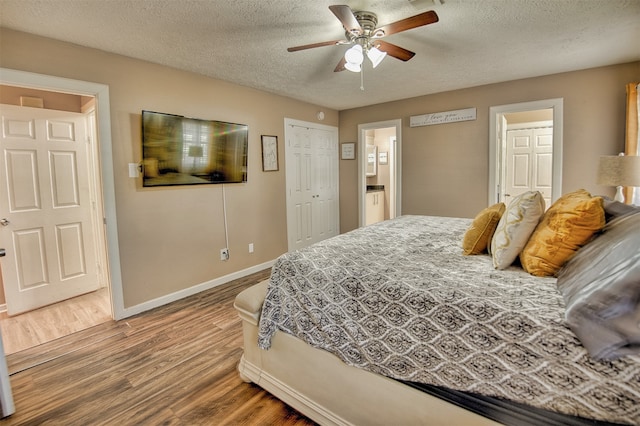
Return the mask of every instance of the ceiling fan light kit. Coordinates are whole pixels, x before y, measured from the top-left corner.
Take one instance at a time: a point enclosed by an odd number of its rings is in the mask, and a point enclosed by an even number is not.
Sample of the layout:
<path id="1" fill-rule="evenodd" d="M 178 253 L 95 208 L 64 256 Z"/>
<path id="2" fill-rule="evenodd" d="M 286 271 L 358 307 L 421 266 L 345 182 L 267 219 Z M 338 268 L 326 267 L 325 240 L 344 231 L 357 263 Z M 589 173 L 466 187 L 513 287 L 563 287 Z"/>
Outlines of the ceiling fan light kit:
<path id="1" fill-rule="evenodd" d="M 344 68 L 353 72 L 361 72 L 362 68 L 362 64 L 364 60 L 363 49 L 359 43 L 346 50 L 344 57 L 345 61 Z M 387 53 L 380 50 L 374 46 L 366 49 L 366 54 L 375 69 L 382 61 L 387 54 Z"/>
<path id="2" fill-rule="evenodd" d="M 348 70 L 354 72 L 360 72 L 362 63 L 364 59 L 362 45 L 357 44 L 352 47 L 348 49 L 345 53 L 344 57 L 346 62 L 344 67 Z"/>
<path id="3" fill-rule="evenodd" d="M 387 54 L 387 53 L 380 50 L 377 47 L 373 46 L 367 51 L 367 55 L 371 62 L 372 62 L 373 68 L 375 68 L 380 64 Z"/>
<path id="4" fill-rule="evenodd" d="M 377 27 L 377 16 L 374 12 L 362 11 L 353 11 L 346 5 L 333 5 L 328 8 L 340 20 L 345 30 L 346 40 L 330 41 L 292 47 L 286 49 L 290 52 L 332 45 L 353 45 L 345 54 L 334 70 L 336 72 L 347 70 L 354 72 L 362 72 L 365 52 L 375 69 L 387 55 L 391 56 L 406 62 L 413 57 L 415 53 L 380 39 L 389 35 L 437 22 L 439 18 L 434 11 L 425 12 L 381 27 Z"/>

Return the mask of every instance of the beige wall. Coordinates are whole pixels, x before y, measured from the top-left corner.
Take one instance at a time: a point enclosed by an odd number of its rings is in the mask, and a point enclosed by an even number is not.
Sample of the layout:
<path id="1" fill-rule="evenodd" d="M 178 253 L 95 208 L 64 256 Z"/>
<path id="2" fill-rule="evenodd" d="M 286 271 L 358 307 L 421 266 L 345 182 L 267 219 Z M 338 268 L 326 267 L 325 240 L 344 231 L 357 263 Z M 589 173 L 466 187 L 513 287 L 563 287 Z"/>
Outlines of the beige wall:
<path id="1" fill-rule="evenodd" d="M 45 91 L 29 88 L 24 88 L 0 85 L 0 103 L 21 106 L 21 97 L 30 97 L 42 99 L 43 103 L 43 108 L 73 112 L 82 112 L 83 96 Z"/>
<path id="2" fill-rule="evenodd" d="M 340 112 L 340 142 L 357 141 L 357 126 L 361 124 L 401 118 L 403 122 L 402 135 L 402 213 L 465 217 L 472 217 L 488 203 L 489 108 L 493 106 L 555 98 L 564 98 L 563 193 L 584 187 L 592 193 L 613 196 L 614 189 L 595 185 L 598 156 L 615 154 L 624 148 L 625 116 L 625 84 L 640 77 L 640 62 L 619 65 L 501 83 L 419 97 Z M 356 228 L 358 223 L 357 184 L 357 161 L 340 161 L 341 233 Z M 409 128 L 409 116 L 468 108 L 477 107 L 477 119 L 473 121 Z"/>
<path id="3" fill-rule="evenodd" d="M 503 114 L 508 124 L 515 124 L 535 122 L 546 121 L 553 121 L 553 109 L 552 108 L 548 109 L 511 113 Z"/>
<path id="4" fill-rule="evenodd" d="M 640 62 L 503 83 L 437 94 L 340 112 L 162 66 L 5 29 L 0 29 L 0 66 L 15 69 L 106 84 L 110 87 L 113 152 L 120 249 L 125 307 L 130 307 L 274 259 L 287 249 L 286 226 L 283 121 L 285 117 L 314 122 L 318 110 L 326 111 L 326 125 L 340 125 L 340 142 L 356 142 L 358 124 L 402 118 L 403 122 L 403 213 L 471 217 L 487 203 L 489 106 L 560 97 L 564 98 L 564 192 L 583 187 L 592 192 L 613 195 L 613 190 L 594 185 L 598 155 L 618 153 L 624 146 L 625 84 L 640 76 Z M 127 163 L 141 161 L 140 114 L 142 109 L 248 124 L 250 129 L 249 180 L 247 184 L 226 185 L 229 237 L 230 261 L 219 261 L 219 250 L 225 246 L 222 218 L 222 186 L 216 185 L 148 189 L 141 187 L 141 181 L 127 177 Z M 342 233 L 357 227 L 357 161 L 340 160 L 340 216 Z M 409 115 L 477 107 L 477 121 L 414 128 L 408 128 Z M 263 173 L 260 161 L 260 134 L 278 135 L 281 171 Z M 248 254 L 247 245 L 252 242 L 256 253 Z"/>
<path id="5" fill-rule="evenodd" d="M 323 124 L 338 126 L 338 112 L 310 104 L 154 64 L 5 29 L 0 29 L 1 67 L 105 84 L 109 85 L 117 215 L 125 309 L 129 307 L 272 260 L 287 250 L 284 157 L 284 117 L 316 123 L 318 110 L 326 112 Z M 228 218 L 230 261 L 220 261 L 219 250 L 225 246 L 221 185 L 213 185 L 153 188 L 141 188 L 141 180 L 128 178 L 127 163 L 141 161 L 141 113 L 143 109 L 245 124 L 249 126 L 248 183 L 225 185 Z M 260 134 L 278 135 L 280 172 L 262 172 Z M 248 243 L 254 243 L 255 253 L 248 254 Z"/>

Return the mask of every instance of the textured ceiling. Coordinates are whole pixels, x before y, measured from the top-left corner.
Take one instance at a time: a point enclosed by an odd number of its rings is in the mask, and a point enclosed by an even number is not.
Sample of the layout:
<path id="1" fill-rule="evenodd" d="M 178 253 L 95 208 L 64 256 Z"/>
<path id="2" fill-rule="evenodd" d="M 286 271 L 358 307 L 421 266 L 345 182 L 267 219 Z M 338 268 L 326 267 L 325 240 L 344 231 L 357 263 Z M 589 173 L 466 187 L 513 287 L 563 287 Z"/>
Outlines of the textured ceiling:
<path id="1" fill-rule="evenodd" d="M 349 0 L 341 2 L 355 10 L 368 10 L 378 14 L 379 26 L 434 9 L 441 19 L 437 23 L 388 36 L 384 40 L 416 52 L 416 56 L 407 63 L 388 57 L 374 70 L 368 62 L 364 70 L 364 91 L 360 91 L 360 73 L 332 72 L 348 46 L 328 46 L 289 54 L 287 47 L 344 38 L 344 29 L 327 7 L 340 2 L 321 0 L 0 0 L 0 26 L 74 43 L 174 67 L 339 110 L 478 85 L 640 60 L 640 0 Z"/>

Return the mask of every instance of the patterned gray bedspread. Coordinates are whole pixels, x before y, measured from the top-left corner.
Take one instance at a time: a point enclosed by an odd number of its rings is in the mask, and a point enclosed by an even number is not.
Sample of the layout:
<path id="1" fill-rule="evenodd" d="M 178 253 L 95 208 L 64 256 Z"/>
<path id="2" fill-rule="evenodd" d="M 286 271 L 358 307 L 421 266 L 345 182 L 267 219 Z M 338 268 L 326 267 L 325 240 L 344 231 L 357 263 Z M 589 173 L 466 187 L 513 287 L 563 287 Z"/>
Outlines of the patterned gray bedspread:
<path id="1" fill-rule="evenodd" d="M 630 356 L 613 361 L 593 361 L 564 321 L 564 303 L 553 278 L 532 277 L 517 266 L 501 271 L 494 270 L 490 256 L 462 256 L 461 240 L 471 220 L 465 219 L 417 216 L 404 216 L 355 230 L 280 257 L 274 266 L 259 325 L 259 346 L 268 350 L 273 334 L 278 330 L 294 335 L 313 346 L 333 353 L 346 363 L 387 377 L 430 384 L 507 399 L 567 414 L 619 423 L 640 424 L 640 356 Z"/>

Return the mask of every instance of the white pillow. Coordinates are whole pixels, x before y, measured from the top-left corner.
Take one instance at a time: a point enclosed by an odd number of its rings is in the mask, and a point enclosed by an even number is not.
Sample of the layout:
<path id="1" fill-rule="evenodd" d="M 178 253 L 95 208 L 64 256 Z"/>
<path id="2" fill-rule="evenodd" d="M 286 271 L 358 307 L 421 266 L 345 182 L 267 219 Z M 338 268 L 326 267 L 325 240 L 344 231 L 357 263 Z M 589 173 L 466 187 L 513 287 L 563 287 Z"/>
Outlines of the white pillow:
<path id="1" fill-rule="evenodd" d="M 545 203 L 541 193 L 537 191 L 530 191 L 519 195 L 510 202 L 500 220 L 497 226 L 491 242 L 491 251 L 493 260 L 493 264 L 496 269 L 504 269 L 510 266 L 522 250 L 536 227 L 545 210 Z"/>

